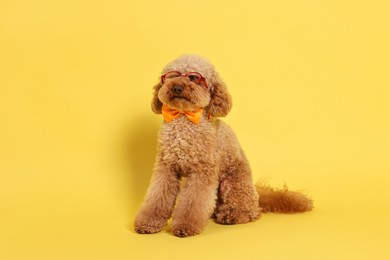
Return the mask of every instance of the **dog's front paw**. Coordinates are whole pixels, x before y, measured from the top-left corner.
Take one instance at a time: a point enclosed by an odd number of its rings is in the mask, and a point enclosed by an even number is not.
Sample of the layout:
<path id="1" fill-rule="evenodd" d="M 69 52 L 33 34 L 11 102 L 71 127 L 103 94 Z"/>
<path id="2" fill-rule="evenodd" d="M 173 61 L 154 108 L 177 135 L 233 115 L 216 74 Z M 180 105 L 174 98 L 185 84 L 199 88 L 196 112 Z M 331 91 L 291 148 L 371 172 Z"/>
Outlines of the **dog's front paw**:
<path id="1" fill-rule="evenodd" d="M 166 220 L 164 219 L 137 219 L 134 226 L 135 231 L 140 234 L 152 234 L 160 232 L 165 226 L 166 224 Z"/>
<path id="2" fill-rule="evenodd" d="M 160 232 L 162 229 L 162 228 L 146 224 L 147 225 L 137 225 L 136 223 L 135 227 L 135 231 L 140 234 L 152 234 Z"/>
<path id="3" fill-rule="evenodd" d="M 175 236 L 184 238 L 185 237 L 192 236 L 196 235 L 200 233 L 200 231 L 195 230 L 194 227 L 189 226 L 191 225 L 180 224 L 182 225 L 173 225 L 172 227 L 172 231 Z"/>

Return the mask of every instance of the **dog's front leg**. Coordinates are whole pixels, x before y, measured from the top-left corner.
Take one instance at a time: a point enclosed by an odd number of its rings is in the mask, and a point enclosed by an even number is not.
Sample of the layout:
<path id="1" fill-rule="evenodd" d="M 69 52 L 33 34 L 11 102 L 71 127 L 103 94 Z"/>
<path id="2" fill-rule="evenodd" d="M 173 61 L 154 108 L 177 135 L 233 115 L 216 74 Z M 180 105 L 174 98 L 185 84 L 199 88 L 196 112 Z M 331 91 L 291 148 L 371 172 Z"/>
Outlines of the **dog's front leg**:
<path id="1" fill-rule="evenodd" d="M 177 195 L 180 188 L 180 181 L 176 174 L 170 169 L 170 167 L 160 164 L 156 167 L 147 191 L 147 193 L 143 203 L 136 217 L 135 224 L 135 232 L 142 234 L 148 234 L 160 232 L 165 226 L 172 213 Z"/>
<path id="2" fill-rule="evenodd" d="M 210 167 L 212 169 L 203 169 L 207 172 L 195 172 L 190 174 L 186 179 L 182 190 L 178 198 L 178 204 L 175 209 L 173 215 L 172 230 L 175 236 L 184 237 L 195 235 L 201 233 L 205 227 L 216 206 L 217 190 L 218 183 L 217 170 Z"/>

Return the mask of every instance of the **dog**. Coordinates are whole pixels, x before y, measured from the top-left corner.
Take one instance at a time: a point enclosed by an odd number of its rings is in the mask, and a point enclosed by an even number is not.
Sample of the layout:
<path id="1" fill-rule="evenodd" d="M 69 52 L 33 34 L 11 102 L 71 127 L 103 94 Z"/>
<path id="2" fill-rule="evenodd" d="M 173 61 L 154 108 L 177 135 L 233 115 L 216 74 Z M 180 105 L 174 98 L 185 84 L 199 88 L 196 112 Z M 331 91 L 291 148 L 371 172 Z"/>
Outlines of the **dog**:
<path id="1" fill-rule="evenodd" d="M 186 237 L 200 234 L 205 228 L 211 216 L 219 224 L 240 224 L 257 220 L 263 212 L 294 213 L 308 211 L 313 208 L 312 200 L 303 194 L 286 189 L 274 189 L 264 184 L 254 185 L 248 161 L 232 129 L 218 118 L 226 116 L 232 108 L 232 99 L 225 84 L 210 62 L 204 58 L 196 55 L 184 55 L 169 63 L 163 70 L 159 83 L 155 86 L 151 105 L 154 113 L 163 115 L 164 121 L 159 133 L 158 147 L 153 174 L 145 198 L 135 219 L 134 227 L 136 232 L 142 234 L 150 234 L 160 232 L 167 224 L 172 215 L 171 230 L 175 236 Z"/>

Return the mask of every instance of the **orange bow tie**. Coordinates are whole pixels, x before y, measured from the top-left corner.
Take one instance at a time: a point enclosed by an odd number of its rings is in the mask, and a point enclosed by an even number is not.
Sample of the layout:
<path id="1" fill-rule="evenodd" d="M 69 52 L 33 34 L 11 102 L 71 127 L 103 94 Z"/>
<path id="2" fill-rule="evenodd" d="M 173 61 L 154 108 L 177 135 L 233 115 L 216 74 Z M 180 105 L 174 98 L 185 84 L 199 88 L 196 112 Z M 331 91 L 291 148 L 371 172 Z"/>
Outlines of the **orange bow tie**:
<path id="1" fill-rule="evenodd" d="M 189 120 L 195 124 L 198 124 L 200 121 L 202 115 L 203 109 L 201 108 L 196 109 L 198 110 L 192 111 L 179 111 L 172 108 L 164 104 L 162 108 L 162 114 L 166 122 L 168 123 L 173 120 L 177 118 L 182 114 L 184 114 Z"/>

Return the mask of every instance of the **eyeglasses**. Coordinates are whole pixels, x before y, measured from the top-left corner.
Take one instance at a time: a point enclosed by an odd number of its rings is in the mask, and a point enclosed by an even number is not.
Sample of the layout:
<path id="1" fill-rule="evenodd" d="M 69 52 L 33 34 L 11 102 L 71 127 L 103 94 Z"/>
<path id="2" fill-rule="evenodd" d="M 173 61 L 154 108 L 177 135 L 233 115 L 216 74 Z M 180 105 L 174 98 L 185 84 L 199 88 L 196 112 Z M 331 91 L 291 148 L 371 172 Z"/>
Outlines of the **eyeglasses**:
<path id="1" fill-rule="evenodd" d="M 203 85 L 207 90 L 208 88 L 208 86 L 206 80 L 200 73 L 196 72 L 190 72 L 182 74 L 181 72 L 175 71 L 168 71 L 161 76 L 161 83 L 164 84 L 164 83 L 167 78 L 170 79 L 180 77 L 187 77 L 190 81 L 196 83 L 194 84 Z"/>

